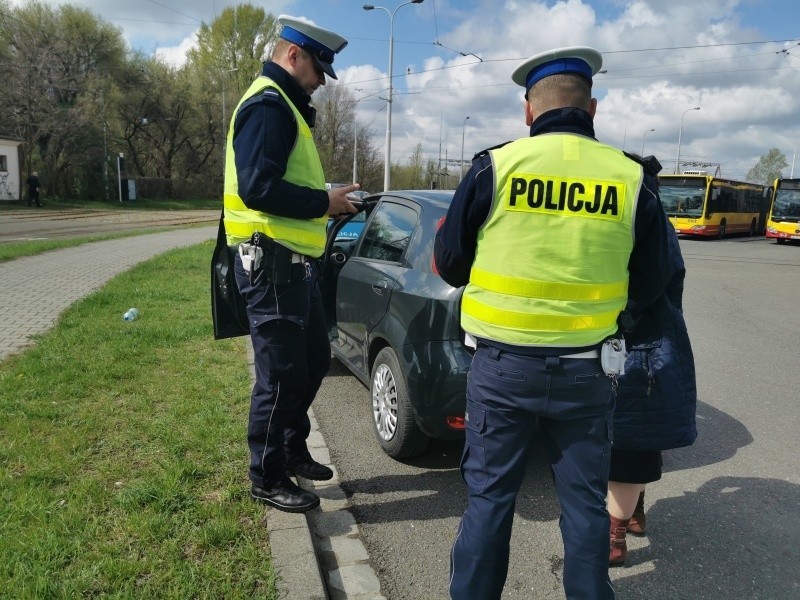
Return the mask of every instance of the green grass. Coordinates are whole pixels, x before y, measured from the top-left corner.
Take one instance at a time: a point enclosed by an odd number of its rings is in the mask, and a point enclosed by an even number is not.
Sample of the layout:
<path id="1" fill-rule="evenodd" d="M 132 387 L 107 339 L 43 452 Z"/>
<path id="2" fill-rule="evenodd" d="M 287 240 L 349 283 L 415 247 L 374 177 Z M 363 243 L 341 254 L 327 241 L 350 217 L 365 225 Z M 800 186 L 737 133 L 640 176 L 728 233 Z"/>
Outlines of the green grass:
<path id="1" fill-rule="evenodd" d="M 190 227 L 206 227 L 214 222 L 210 222 L 187 225 L 160 227 L 153 227 L 115 232 L 82 236 L 70 238 L 56 238 L 44 240 L 36 240 L 20 242 L 8 242 L 0 244 L 0 262 L 10 260 L 24 256 L 29 256 L 52 250 L 76 246 L 86 243 L 140 235 Z"/>
<path id="2" fill-rule="evenodd" d="M 213 241 L 162 255 L 118 277 L 65 312 L 52 330 L 39 338 L 35 346 L 0 363 L 0 587 L 0 596 L 20 598 L 275 598 L 274 578 L 263 509 L 248 497 L 246 429 L 250 385 L 243 338 L 214 342 L 210 320 L 208 270 Z M 137 321 L 123 322 L 122 313 L 133 305 L 141 311 Z"/>

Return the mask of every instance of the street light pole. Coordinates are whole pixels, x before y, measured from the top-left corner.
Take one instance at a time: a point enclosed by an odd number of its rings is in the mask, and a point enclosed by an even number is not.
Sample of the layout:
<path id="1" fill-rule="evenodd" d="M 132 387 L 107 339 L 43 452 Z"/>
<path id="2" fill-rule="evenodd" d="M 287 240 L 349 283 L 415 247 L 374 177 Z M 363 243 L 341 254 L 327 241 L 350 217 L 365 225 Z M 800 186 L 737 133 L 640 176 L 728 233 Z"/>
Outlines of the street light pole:
<path id="1" fill-rule="evenodd" d="M 357 127 L 354 121 L 354 141 L 353 158 L 353 162 L 352 181 L 353 183 L 357 182 Z"/>
<path id="2" fill-rule="evenodd" d="M 390 187 L 391 147 L 391 131 L 393 92 L 393 24 L 394 16 L 398 10 L 404 6 L 411 4 L 419 4 L 425 0 L 409 0 L 397 6 L 392 12 L 386 7 L 370 5 L 363 5 L 363 9 L 367 11 L 378 9 L 383 10 L 389 15 L 390 19 L 389 56 L 389 85 L 387 103 L 387 122 L 385 146 L 385 162 L 384 185 L 384 191 L 388 191 Z"/>
<path id="3" fill-rule="evenodd" d="M 464 152 L 465 129 L 466 121 L 471 117 L 466 116 L 463 122 L 462 127 L 462 141 L 461 150 L 460 173 L 460 180 L 463 179 L 463 174 Z"/>
<path id="4" fill-rule="evenodd" d="M 797 144 L 795 144 L 793 155 L 791 171 L 790 176 L 790 178 L 793 178 L 794 172 L 795 161 L 797 150 Z"/>
<path id="5" fill-rule="evenodd" d="M 682 133 L 683 121 L 686 114 L 691 111 L 697 111 L 701 109 L 701 107 L 694 107 L 685 110 L 682 116 L 680 124 L 678 143 L 676 160 L 676 164 L 674 174 L 679 174 L 679 168 L 680 154 Z"/>
<path id="6" fill-rule="evenodd" d="M 642 145 L 641 156 L 644 156 L 644 147 L 646 134 L 654 131 L 654 128 L 650 128 L 652 129 L 645 130 L 642 137 Z"/>

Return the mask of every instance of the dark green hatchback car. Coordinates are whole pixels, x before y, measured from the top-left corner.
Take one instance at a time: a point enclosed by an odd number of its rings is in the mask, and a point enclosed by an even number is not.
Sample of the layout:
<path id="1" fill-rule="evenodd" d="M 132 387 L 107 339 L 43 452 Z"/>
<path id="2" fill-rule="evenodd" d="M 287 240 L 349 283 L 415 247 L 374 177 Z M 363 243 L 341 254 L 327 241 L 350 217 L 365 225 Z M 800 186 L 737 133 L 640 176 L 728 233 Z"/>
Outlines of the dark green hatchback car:
<path id="1" fill-rule="evenodd" d="M 424 452 L 431 438 L 451 439 L 463 436 L 466 380 L 472 354 L 463 344 L 463 334 L 459 325 L 460 302 L 463 288 L 453 288 L 440 279 L 432 269 L 432 251 L 437 224 L 445 215 L 452 198 L 452 191 L 387 191 L 365 198 L 362 209 L 366 214 L 364 226 L 358 238 L 343 240 L 336 232 L 346 226 L 348 219 L 337 222 L 329 229 L 323 276 L 323 288 L 333 354 L 369 388 L 369 395 L 365 394 L 365 413 L 371 414 L 377 440 L 386 453 L 395 458 L 410 457 Z"/>

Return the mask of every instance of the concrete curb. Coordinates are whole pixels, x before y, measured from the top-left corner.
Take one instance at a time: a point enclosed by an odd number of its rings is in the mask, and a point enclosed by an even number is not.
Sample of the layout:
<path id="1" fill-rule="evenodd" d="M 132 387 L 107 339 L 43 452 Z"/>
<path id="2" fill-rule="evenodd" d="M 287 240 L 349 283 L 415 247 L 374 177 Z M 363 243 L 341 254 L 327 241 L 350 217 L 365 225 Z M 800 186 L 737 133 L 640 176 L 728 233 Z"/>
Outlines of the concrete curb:
<path id="1" fill-rule="evenodd" d="M 319 508 L 304 514 L 286 513 L 267 507 L 266 517 L 273 565 L 276 572 L 277 597 L 282 600 L 387 600 L 380 592 L 380 582 L 370 563 L 367 551 L 361 539 L 359 527 L 349 509 L 351 503 L 341 488 L 337 469 L 331 462 L 330 454 L 313 412 L 309 410 L 311 432 L 308 441 L 309 450 L 315 460 L 330 467 L 335 472 L 331 481 L 317 482 L 297 477 L 297 482 L 306 489 L 312 490 L 320 496 L 321 503 Z M 254 380 L 253 350 L 248 336 L 247 353 L 251 380 Z"/>

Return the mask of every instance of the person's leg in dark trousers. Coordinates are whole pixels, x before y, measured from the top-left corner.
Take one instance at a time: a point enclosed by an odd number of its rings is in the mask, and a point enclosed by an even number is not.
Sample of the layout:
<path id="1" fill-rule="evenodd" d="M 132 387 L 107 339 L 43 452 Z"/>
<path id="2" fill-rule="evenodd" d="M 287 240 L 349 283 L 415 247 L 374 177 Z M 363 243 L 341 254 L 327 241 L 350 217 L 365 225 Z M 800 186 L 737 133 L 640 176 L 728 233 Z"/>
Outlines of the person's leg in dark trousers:
<path id="1" fill-rule="evenodd" d="M 295 416 L 288 424 L 285 430 L 285 446 L 288 454 L 300 457 L 308 454 L 306 441 L 310 433 L 310 420 L 307 413 L 330 367 L 331 353 L 318 277 L 317 265 L 313 262 L 308 283 L 309 287 L 310 301 L 308 320 L 303 332 L 305 339 L 305 356 L 307 371 L 304 390 L 300 391 Z"/>
<path id="2" fill-rule="evenodd" d="M 305 339 L 302 328 L 294 322 L 283 319 L 274 319 L 260 325 L 252 335 L 255 358 L 256 381 L 253 389 L 248 428 L 248 443 L 251 453 L 250 478 L 258 487 L 268 487 L 283 477 L 286 459 L 284 451 L 284 430 L 288 423 L 295 419 L 302 396 L 302 389 L 307 379 Z"/>
<path id="3" fill-rule="evenodd" d="M 266 489 L 285 477 L 284 429 L 295 417 L 308 380 L 306 340 L 304 329 L 308 321 L 308 288 L 298 264 L 298 279 L 287 284 L 276 285 L 266 281 L 263 271 L 258 272 L 253 281 L 243 269 L 238 253 L 235 258 L 235 271 L 238 288 L 246 300 L 254 353 L 255 383 L 253 387 L 248 427 L 248 444 L 251 454 L 249 477 L 256 486 Z"/>
<path id="4" fill-rule="evenodd" d="M 549 456 L 555 486 L 562 512 L 560 524 L 564 546 L 564 569 L 563 582 L 567 598 L 596 599 L 608 600 L 615 597 L 608 573 L 609 533 L 609 519 L 605 502 L 607 490 L 611 440 L 611 423 L 613 404 L 610 381 L 602 372 L 597 360 L 560 359 L 560 368 L 553 370 L 547 418 L 539 419 L 540 427 Z"/>
<path id="5" fill-rule="evenodd" d="M 461 470 L 468 492 L 468 506 L 462 517 L 451 554 L 450 577 L 450 594 L 453 599 L 487 600 L 500 598 L 507 575 L 515 501 L 524 474 L 528 448 L 536 417 L 532 411 L 537 402 L 528 398 L 531 393 L 530 371 L 527 359 L 514 358 L 491 349 L 479 348 L 473 360 L 468 382 L 466 437 Z"/>

